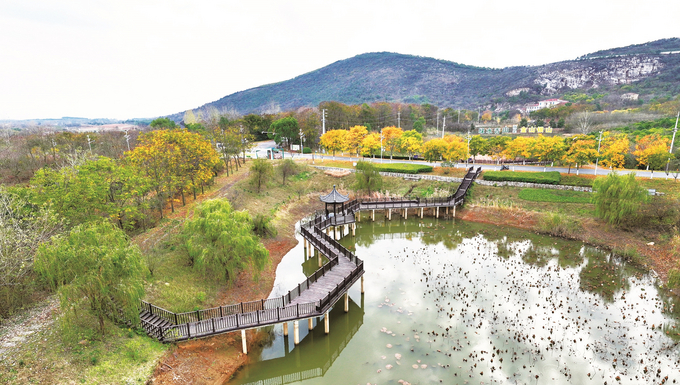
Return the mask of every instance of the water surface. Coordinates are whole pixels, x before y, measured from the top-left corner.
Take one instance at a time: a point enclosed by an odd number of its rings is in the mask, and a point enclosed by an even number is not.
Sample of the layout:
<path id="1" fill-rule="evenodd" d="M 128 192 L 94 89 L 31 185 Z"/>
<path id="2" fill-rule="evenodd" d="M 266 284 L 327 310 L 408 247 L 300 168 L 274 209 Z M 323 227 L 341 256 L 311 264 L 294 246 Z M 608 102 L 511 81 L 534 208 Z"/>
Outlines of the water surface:
<path id="1" fill-rule="evenodd" d="M 365 261 L 365 294 L 361 296 L 359 282 L 350 291 L 350 310 L 345 314 L 341 301 L 330 313 L 330 335 L 324 335 L 322 319 L 314 320 L 314 329 L 309 333 L 306 321 L 300 321 L 301 343 L 295 347 L 292 334 L 284 338 L 281 325 L 266 329 L 272 336 L 268 345 L 250 352 L 251 363 L 238 373 L 231 383 L 378 384 L 430 383 L 465 384 L 495 383 L 516 384 L 623 384 L 680 383 L 680 355 L 677 343 L 665 334 L 676 330 L 674 299 L 661 294 L 650 276 L 593 247 L 523 231 L 460 221 L 425 219 L 394 220 L 357 223 L 356 237 L 346 236 L 341 242 Z M 301 242 L 280 263 L 272 296 L 282 295 L 316 269 L 318 260 L 306 258 Z"/>

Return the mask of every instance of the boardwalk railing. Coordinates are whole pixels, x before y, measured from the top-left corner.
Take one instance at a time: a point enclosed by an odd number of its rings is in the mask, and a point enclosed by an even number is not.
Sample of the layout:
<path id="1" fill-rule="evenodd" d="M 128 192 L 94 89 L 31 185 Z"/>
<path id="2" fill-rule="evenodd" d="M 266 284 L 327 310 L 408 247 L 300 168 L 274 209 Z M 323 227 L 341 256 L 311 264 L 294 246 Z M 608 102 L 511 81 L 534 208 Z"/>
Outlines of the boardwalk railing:
<path id="1" fill-rule="evenodd" d="M 321 212 L 317 212 L 313 217 L 302 221 L 300 231 L 303 237 L 322 254 L 328 258 L 328 262 L 313 273 L 283 296 L 181 313 L 175 313 L 144 301 L 140 305 L 140 318 L 143 327 L 149 335 L 161 341 L 177 341 L 207 336 L 232 331 L 275 324 L 282 322 L 307 318 L 323 315 L 358 279 L 364 272 L 364 262 L 350 251 L 324 232 L 325 228 L 354 222 L 354 213 L 364 209 L 451 206 L 462 203 L 468 188 L 481 171 L 481 167 L 476 171 L 471 167 L 455 193 L 448 197 L 442 198 L 417 199 L 401 198 L 353 200 L 343 205 L 341 212 L 336 216 L 327 217 Z M 342 257 L 354 265 L 350 272 L 321 298 L 315 301 L 293 304 L 294 300 L 339 264 Z"/>

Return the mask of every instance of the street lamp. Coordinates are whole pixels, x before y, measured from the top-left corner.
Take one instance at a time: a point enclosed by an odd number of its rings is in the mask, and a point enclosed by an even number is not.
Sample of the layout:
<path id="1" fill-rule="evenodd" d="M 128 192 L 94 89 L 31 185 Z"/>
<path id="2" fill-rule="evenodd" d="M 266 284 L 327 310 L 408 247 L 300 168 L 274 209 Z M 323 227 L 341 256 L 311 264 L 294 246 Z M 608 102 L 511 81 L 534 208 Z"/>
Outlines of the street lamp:
<path id="1" fill-rule="evenodd" d="M 598 132 L 600 133 L 598 143 L 598 147 L 597 151 L 598 155 L 596 161 L 595 174 L 597 177 L 597 172 L 598 168 L 600 151 L 600 147 L 602 136 L 602 131 Z"/>
<path id="2" fill-rule="evenodd" d="M 384 163 L 383 154 L 383 133 L 381 128 L 380 138 L 381 142 L 381 163 Z"/>

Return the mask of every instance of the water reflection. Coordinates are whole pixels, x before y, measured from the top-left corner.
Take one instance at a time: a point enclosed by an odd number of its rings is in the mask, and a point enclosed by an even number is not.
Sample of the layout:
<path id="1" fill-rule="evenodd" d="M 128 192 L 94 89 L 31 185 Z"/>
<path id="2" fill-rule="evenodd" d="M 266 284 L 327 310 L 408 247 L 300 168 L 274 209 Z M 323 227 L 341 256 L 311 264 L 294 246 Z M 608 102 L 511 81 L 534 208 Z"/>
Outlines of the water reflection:
<path id="1" fill-rule="evenodd" d="M 353 304 L 346 315 L 340 306 L 330 315 L 331 333 L 327 337 L 318 326 L 307 336 L 307 322 L 300 322 L 302 343 L 295 348 L 290 338 L 283 338 L 280 325 L 274 328 L 272 345 L 250 354 L 254 363 L 239 373 L 234 383 L 279 383 L 298 382 L 306 384 L 346 383 L 554 383 L 613 383 L 635 384 L 680 381 L 678 348 L 675 318 L 679 311 L 674 304 L 676 299 L 658 291 L 653 279 L 609 254 L 578 242 L 570 242 L 522 231 L 459 221 L 429 219 L 395 220 L 358 223 L 356 237 L 346 237 L 341 241 L 364 259 L 366 295 L 362 296 L 357 287 L 350 289 L 350 297 L 361 305 Z M 277 271 L 277 287 L 289 289 L 299 281 L 303 271 L 312 270 L 317 260 L 306 260 L 300 246 L 287 255 Z"/>

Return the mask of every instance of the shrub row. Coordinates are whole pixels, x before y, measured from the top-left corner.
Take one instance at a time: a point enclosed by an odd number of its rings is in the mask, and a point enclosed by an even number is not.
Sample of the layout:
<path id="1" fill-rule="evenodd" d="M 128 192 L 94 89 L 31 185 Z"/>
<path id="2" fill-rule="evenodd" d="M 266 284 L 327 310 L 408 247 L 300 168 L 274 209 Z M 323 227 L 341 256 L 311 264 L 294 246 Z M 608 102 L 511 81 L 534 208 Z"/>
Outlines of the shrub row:
<path id="1" fill-rule="evenodd" d="M 561 179 L 560 173 L 556 171 L 546 172 L 524 172 L 502 171 L 485 171 L 483 174 L 483 179 L 491 181 L 503 181 L 520 182 L 531 183 L 554 184 L 559 184 Z"/>
<path id="2" fill-rule="evenodd" d="M 415 164 L 395 163 L 393 164 L 377 164 L 375 165 L 378 170 L 382 172 L 389 172 L 402 173 L 413 174 L 424 173 L 433 171 L 433 167 L 427 165 Z"/>

